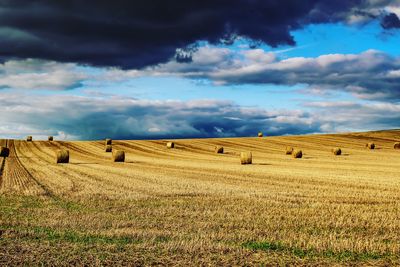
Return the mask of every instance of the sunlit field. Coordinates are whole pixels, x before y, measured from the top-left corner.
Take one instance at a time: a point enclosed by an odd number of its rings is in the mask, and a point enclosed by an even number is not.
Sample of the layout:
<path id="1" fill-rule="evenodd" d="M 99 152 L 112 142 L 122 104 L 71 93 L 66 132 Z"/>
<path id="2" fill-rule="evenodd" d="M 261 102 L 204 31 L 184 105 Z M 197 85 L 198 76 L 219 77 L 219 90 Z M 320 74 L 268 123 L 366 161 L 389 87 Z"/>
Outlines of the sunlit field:
<path id="1" fill-rule="evenodd" d="M 330 265 L 356 264 L 369 265 L 400 264 L 400 151 L 393 148 L 394 143 L 400 139 L 400 131 L 374 132 L 330 135 L 174 140 L 175 148 L 167 149 L 166 144 L 169 140 L 145 141 L 113 141 L 113 149 L 125 150 L 126 156 L 124 163 L 111 162 L 111 153 L 104 152 L 104 141 L 41 141 L 1 140 L 0 145 L 10 147 L 9 158 L 1 158 L 0 199 L 0 265 L 72 265 L 261 265 L 265 264 Z M 62 148 L 70 150 L 70 162 L 66 164 L 55 164 L 55 150 Z M 252 151 L 253 165 L 240 165 L 240 152 Z M 303 158 L 296 159 L 285 153 L 286 145 L 303 151 Z M 342 155 L 334 156 L 330 150 L 336 147 L 342 148 Z M 224 154 L 214 153 L 216 145 L 224 146 Z M 368 142 L 376 143 L 374 151 L 365 147 Z"/>

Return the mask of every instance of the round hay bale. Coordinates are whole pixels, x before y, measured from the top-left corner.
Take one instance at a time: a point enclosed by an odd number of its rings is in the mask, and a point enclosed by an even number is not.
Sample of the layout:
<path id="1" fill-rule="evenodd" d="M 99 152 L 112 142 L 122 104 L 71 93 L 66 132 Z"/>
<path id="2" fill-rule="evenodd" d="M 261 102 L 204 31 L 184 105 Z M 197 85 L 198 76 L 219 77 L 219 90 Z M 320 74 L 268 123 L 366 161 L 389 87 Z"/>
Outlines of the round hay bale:
<path id="1" fill-rule="evenodd" d="M 224 152 L 224 148 L 221 146 L 215 146 L 215 153 L 219 154 L 223 154 Z"/>
<path id="2" fill-rule="evenodd" d="M 56 151 L 56 161 L 57 165 L 59 163 L 69 163 L 69 150 L 61 149 Z"/>
<path id="3" fill-rule="evenodd" d="M 252 152 L 241 152 L 240 157 L 241 163 L 242 165 L 247 164 L 252 164 Z"/>
<path id="4" fill-rule="evenodd" d="M 394 145 L 394 149 L 400 149 L 400 142 L 396 142 Z"/>
<path id="5" fill-rule="evenodd" d="M 105 139 L 105 145 L 107 146 L 108 145 L 112 145 L 112 139 Z"/>
<path id="6" fill-rule="evenodd" d="M 365 145 L 367 146 L 366 147 L 369 149 L 375 149 L 375 144 L 373 143 L 369 143 Z"/>
<path id="7" fill-rule="evenodd" d="M 9 155 L 9 148 L 5 147 L 0 147 L 0 157 L 8 157 Z"/>
<path id="8" fill-rule="evenodd" d="M 105 148 L 105 152 L 112 152 L 112 145 L 106 145 Z"/>
<path id="9" fill-rule="evenodd" d="M 294 149 L 292 148 L 294 147 L 287 146 L 286 149 L 285 153 L 287 154 L 285 155 L 291 155 Z"/>
<path id="10" fill-rule="evenodd" d="M 114 150 L 112 154 L 112 158 L 113 162 L 124 162 L 125 160 L 125 151 L 119 150 Z"/>
<path id="11" fill-rule="evenodd" d="M 167 142 L 167 146 L 166 144 L 167 148 L 170 148 L 168 149 L 173 148 L 175 147 L 175 143 L 173 142 Z"/>
<path id="12" fill-rule="evenodd" d="M 32 136 L 27 136 L 26 141 L 30 141 L 28 142 L 32 141 Z"/>
<path id="13" fill-rule="evenodd" d="M 263 137 L 263 133 L 261 132 L 259 132 L 258 135 L 258 137 Z"/>
<path id="14" fill-rule="evenodd" d="M 292 153 L 293 158 L 302 158 L 303 155 L 302 150 L 294 150 Z"/>
<path id="15" fill-rule="evenodd" d="M 48 141 L 53 141 L 54 137 L 53 139 L 53 136 L 48 136 Z"/>

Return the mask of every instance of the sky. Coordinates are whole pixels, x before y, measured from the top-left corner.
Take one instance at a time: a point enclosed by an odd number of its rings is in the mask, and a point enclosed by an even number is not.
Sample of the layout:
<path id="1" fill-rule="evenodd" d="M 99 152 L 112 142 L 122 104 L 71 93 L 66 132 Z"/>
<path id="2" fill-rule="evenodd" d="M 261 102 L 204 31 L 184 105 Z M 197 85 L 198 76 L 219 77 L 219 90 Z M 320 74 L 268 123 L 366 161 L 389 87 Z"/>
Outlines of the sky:
<path id="1" fill-rule="evenodd" d="M 279 0 L 164 1 L 160 0 L 146 1 L 0 0 L 0 138 L 23 138 L 28 135 L 41 139 L 51 135 L 60 140 L 196 138 L 255 136 L 260 130 L 266 135 L 285 135 L 363 131 L 400 128 L 400 0 Z"/>

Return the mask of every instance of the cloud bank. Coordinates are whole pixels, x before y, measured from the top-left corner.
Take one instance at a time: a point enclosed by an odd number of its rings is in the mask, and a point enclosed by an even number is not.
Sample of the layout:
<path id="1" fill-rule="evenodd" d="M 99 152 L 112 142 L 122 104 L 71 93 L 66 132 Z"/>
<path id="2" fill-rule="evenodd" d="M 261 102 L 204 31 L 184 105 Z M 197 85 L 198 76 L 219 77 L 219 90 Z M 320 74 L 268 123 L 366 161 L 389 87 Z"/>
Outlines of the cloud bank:
<path id="1" fill-rule="evenodd" d="M 62 97 L 52 96 L 30 96 L 18 94 L 7 93 L 0 95 L 0 100 L 2 104 L 0 136 L 10 136 L 23 137 L 28 134 L 36 136 L 61 135 L 69 139 L 102 139 L 106 137 L 111 137 L 117 139 L 133 139 L 199 137 L 217 137 L 254 136 L 258 131 L 262 130 L 275 135 L 292 133 L 293 134 L 311 133 L 320 131 L 320 124 L 313 120 L 307 112 L 297 111 L 267 111 L 262 109 L 241 107 L 229 101 L 199 100 L 187 101 L 154 101 L 115 97 L 100 98 L 96 97 L 85 97 L 66 95 Z"/>
<path id="2" fill-rule="evenodd" d="M 7 137 L 22 138 L 27 135 L 32 135 L 36 138 L 43 138 L 48 135 L 54 135 L 58 139 L 78 139 L 82 140 L 101 139 L 108 137 L 116 139 L 142 139 L 165 138 L 254 136 L 259 130 L 271 135 L 300 134 L 387 128 L 396 128 L 400 119 L 400 105 L 377 102 L 364 104 L 347 102 L 314 102 L 304 103 L 304 107 L 310 111 L 292 110 L 278 110 L 270 111 L 259 108 L 243 107 L 228 101 L 202 100 L 182 101 L 155 101 L 116 97 L 86 97 L 66 95 L 63 97 L 26 95 L 8 93 L 0 95 L 0 102 L 2 106 L 0 132 L 0 136 Z"/>

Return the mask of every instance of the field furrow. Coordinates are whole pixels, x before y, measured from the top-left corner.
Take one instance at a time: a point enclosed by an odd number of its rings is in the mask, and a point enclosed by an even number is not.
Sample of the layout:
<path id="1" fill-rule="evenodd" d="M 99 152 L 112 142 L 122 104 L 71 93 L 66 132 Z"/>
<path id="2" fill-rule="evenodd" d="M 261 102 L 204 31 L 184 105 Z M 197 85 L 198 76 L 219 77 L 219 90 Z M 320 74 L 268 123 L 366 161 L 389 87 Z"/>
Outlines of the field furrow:
<path id="1" fill-rule="evenodd" d="M 1 193 L 5 193 L 16 194 L 20 193 L 28 195 L 32 195 L 45 194 L 46 190 L 38 183 L 21 162 L 19 156 L 16 151 L 15 146 L 15 141 L 11 139 L 8 144 L 10 151 L 9 157 L 6 159 L 2 178 L 2 182 L 0 190 Z"/>

